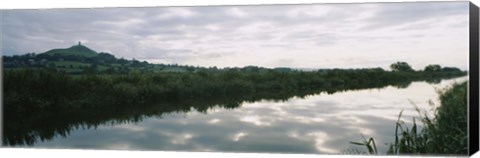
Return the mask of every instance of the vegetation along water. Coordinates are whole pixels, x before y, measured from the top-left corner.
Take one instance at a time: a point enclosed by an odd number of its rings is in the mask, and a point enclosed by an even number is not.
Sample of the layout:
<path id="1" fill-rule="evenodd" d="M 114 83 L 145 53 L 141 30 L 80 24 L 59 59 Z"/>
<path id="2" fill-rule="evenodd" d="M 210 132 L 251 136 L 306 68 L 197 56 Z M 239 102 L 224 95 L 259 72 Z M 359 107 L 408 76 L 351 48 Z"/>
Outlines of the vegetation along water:
<path id="1" fill-rule="evenodd" d="M 449 155 L 464 155 L 468 154 L 468 142 L 467 119 L 467 82 L 460 83 L 455 83 L 449 87 L 438 92 L 440 95 L 440 106 L 433 112 L 435 113 L 434 118 L 430 118 L 426 113 L 417 108 L 418 112 L 422 119 L 417 121 L 413 118 L 413 124 L 410 128 L 401 118 L 402 116 L 402 112 L 400 112 L 398 120 L 395 126 L 395 141 L 389 145 L 389 148 L 386 154 L 410 154 Z M 363 138 L 363 142 L 350 142 L 353 144 L 365 146 L 368 152 L 364 152 L 362 153 L 379 154 L 375 142 L 374 138 Z M 421 122 L 424 126 L 417 126 L 417 122 Z"/>

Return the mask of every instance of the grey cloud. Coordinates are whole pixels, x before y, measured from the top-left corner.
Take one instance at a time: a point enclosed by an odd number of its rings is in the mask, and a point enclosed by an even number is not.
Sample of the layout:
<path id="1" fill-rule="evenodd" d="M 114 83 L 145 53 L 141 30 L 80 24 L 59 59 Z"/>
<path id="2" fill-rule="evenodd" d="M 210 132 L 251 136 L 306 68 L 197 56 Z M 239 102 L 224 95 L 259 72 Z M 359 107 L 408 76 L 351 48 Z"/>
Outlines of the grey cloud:
<path id="1" fill-rule="evenodd" d="M 412 23 L 419 21 L 426 20 L 441 20 L 437 18 L 443 18 L 447 16 L 463 15 L 468 14 L 468 2 L 423 2 L 419 3 L 384 3 L 379 5 L 379 9 L 373 17 L 366 19 L 371 23 L 362 29 L 376 29 L 405 24 Z"/>
<path id="2" fill-rule="evenodd" d="M 225 53 L 208 53 L 210 54 L 206 54 L 205 57 L 208 58 L 219 58 L 225 55 L 223 54 Z"/>

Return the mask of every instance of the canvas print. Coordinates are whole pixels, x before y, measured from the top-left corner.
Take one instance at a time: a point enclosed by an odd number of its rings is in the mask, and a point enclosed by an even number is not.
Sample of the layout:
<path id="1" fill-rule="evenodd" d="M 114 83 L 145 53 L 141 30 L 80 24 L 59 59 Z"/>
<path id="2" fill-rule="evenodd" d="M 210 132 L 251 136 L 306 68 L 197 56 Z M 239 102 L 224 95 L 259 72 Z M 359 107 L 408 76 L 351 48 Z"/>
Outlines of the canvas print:
<path id="1" fill-rule="evenodd" d="M 358 154 L 394 155 L 405 154 L 446 155 L 466 155 L 468 151 L 467 118 L 467 89 L 469 69 L 469 2 L 413 2 L 409 3 L 359 3 L 337 4 L 163 7 L 118 8 L 1 10 L 3 107 L 2 146 L 9 148 L 75 149 L 226 152 L 245 153 Z"/>

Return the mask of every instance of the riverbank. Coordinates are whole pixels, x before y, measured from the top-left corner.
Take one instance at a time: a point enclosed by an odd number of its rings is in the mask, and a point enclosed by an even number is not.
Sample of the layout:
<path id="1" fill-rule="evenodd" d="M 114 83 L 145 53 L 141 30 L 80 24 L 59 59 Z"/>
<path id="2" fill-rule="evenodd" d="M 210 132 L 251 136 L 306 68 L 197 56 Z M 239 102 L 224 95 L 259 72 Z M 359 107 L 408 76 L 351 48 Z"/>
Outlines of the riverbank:
<path id="1" fill-rule="evenodd" d="M 417 107 L 417 109 L 422 119 L 423 126 L 421 130 L 417 124 L 418 120 L 413 119 L 413 125 L 411 126 L 406 125 L 402 118 L 402 112 L 400 112 L 395 128 L 395 141 L 391 143 L 387 152 L 388 155 L 410 155 L 414 154 L 431 155 L 468 155 L 468 136 L 467 99 L 468 94 L 467 89 L 467 81 L 460 83 L 455 83 L 439 91 L 440 106 L 434 110 L 434 117 L 432 118 L 428 117 L 425 111 L 423 114 Z M 379 154 L 374 138 L 363 138 L 363 142 L 350 142 L 353 144 L 364 146 L 368 149 L 366 153 L 373 154 Z"/>

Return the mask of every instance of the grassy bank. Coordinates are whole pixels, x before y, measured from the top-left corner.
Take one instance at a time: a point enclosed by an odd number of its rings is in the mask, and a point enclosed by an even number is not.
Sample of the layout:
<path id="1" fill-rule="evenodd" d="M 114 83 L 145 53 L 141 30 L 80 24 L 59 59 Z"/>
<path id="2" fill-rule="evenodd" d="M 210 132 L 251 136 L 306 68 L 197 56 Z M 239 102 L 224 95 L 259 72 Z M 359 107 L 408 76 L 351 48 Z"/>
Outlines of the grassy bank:
<path id="1" fill-rule="evenodd" d="M 430 155 L 467 155 L 468 151 L 467 109 L 467 82 L 456 83 L 446 88 L 439 92 L 440 105 L 434 112 L 434 118 L 429 118 L 426 113 L 422 113 L 417 109 L 421 115 L 423 126 L 422 130 L 419 129 L 415 119 L 413 119 L 414 122 L 412 126 L 407 126 L 401 119 L 402 112 L 401 111 L 395 127 L 395 141 L 390 144 L 387 154 L 391 154 L 400 155 L 404 154 L 409 155 L 415 154 Z M 363 142 L 350 142 L 354 144 L 365 146 L 369 154 L 378 154 L 375 143 L 373 138 L 368 139 L 364 138 Z"/>

